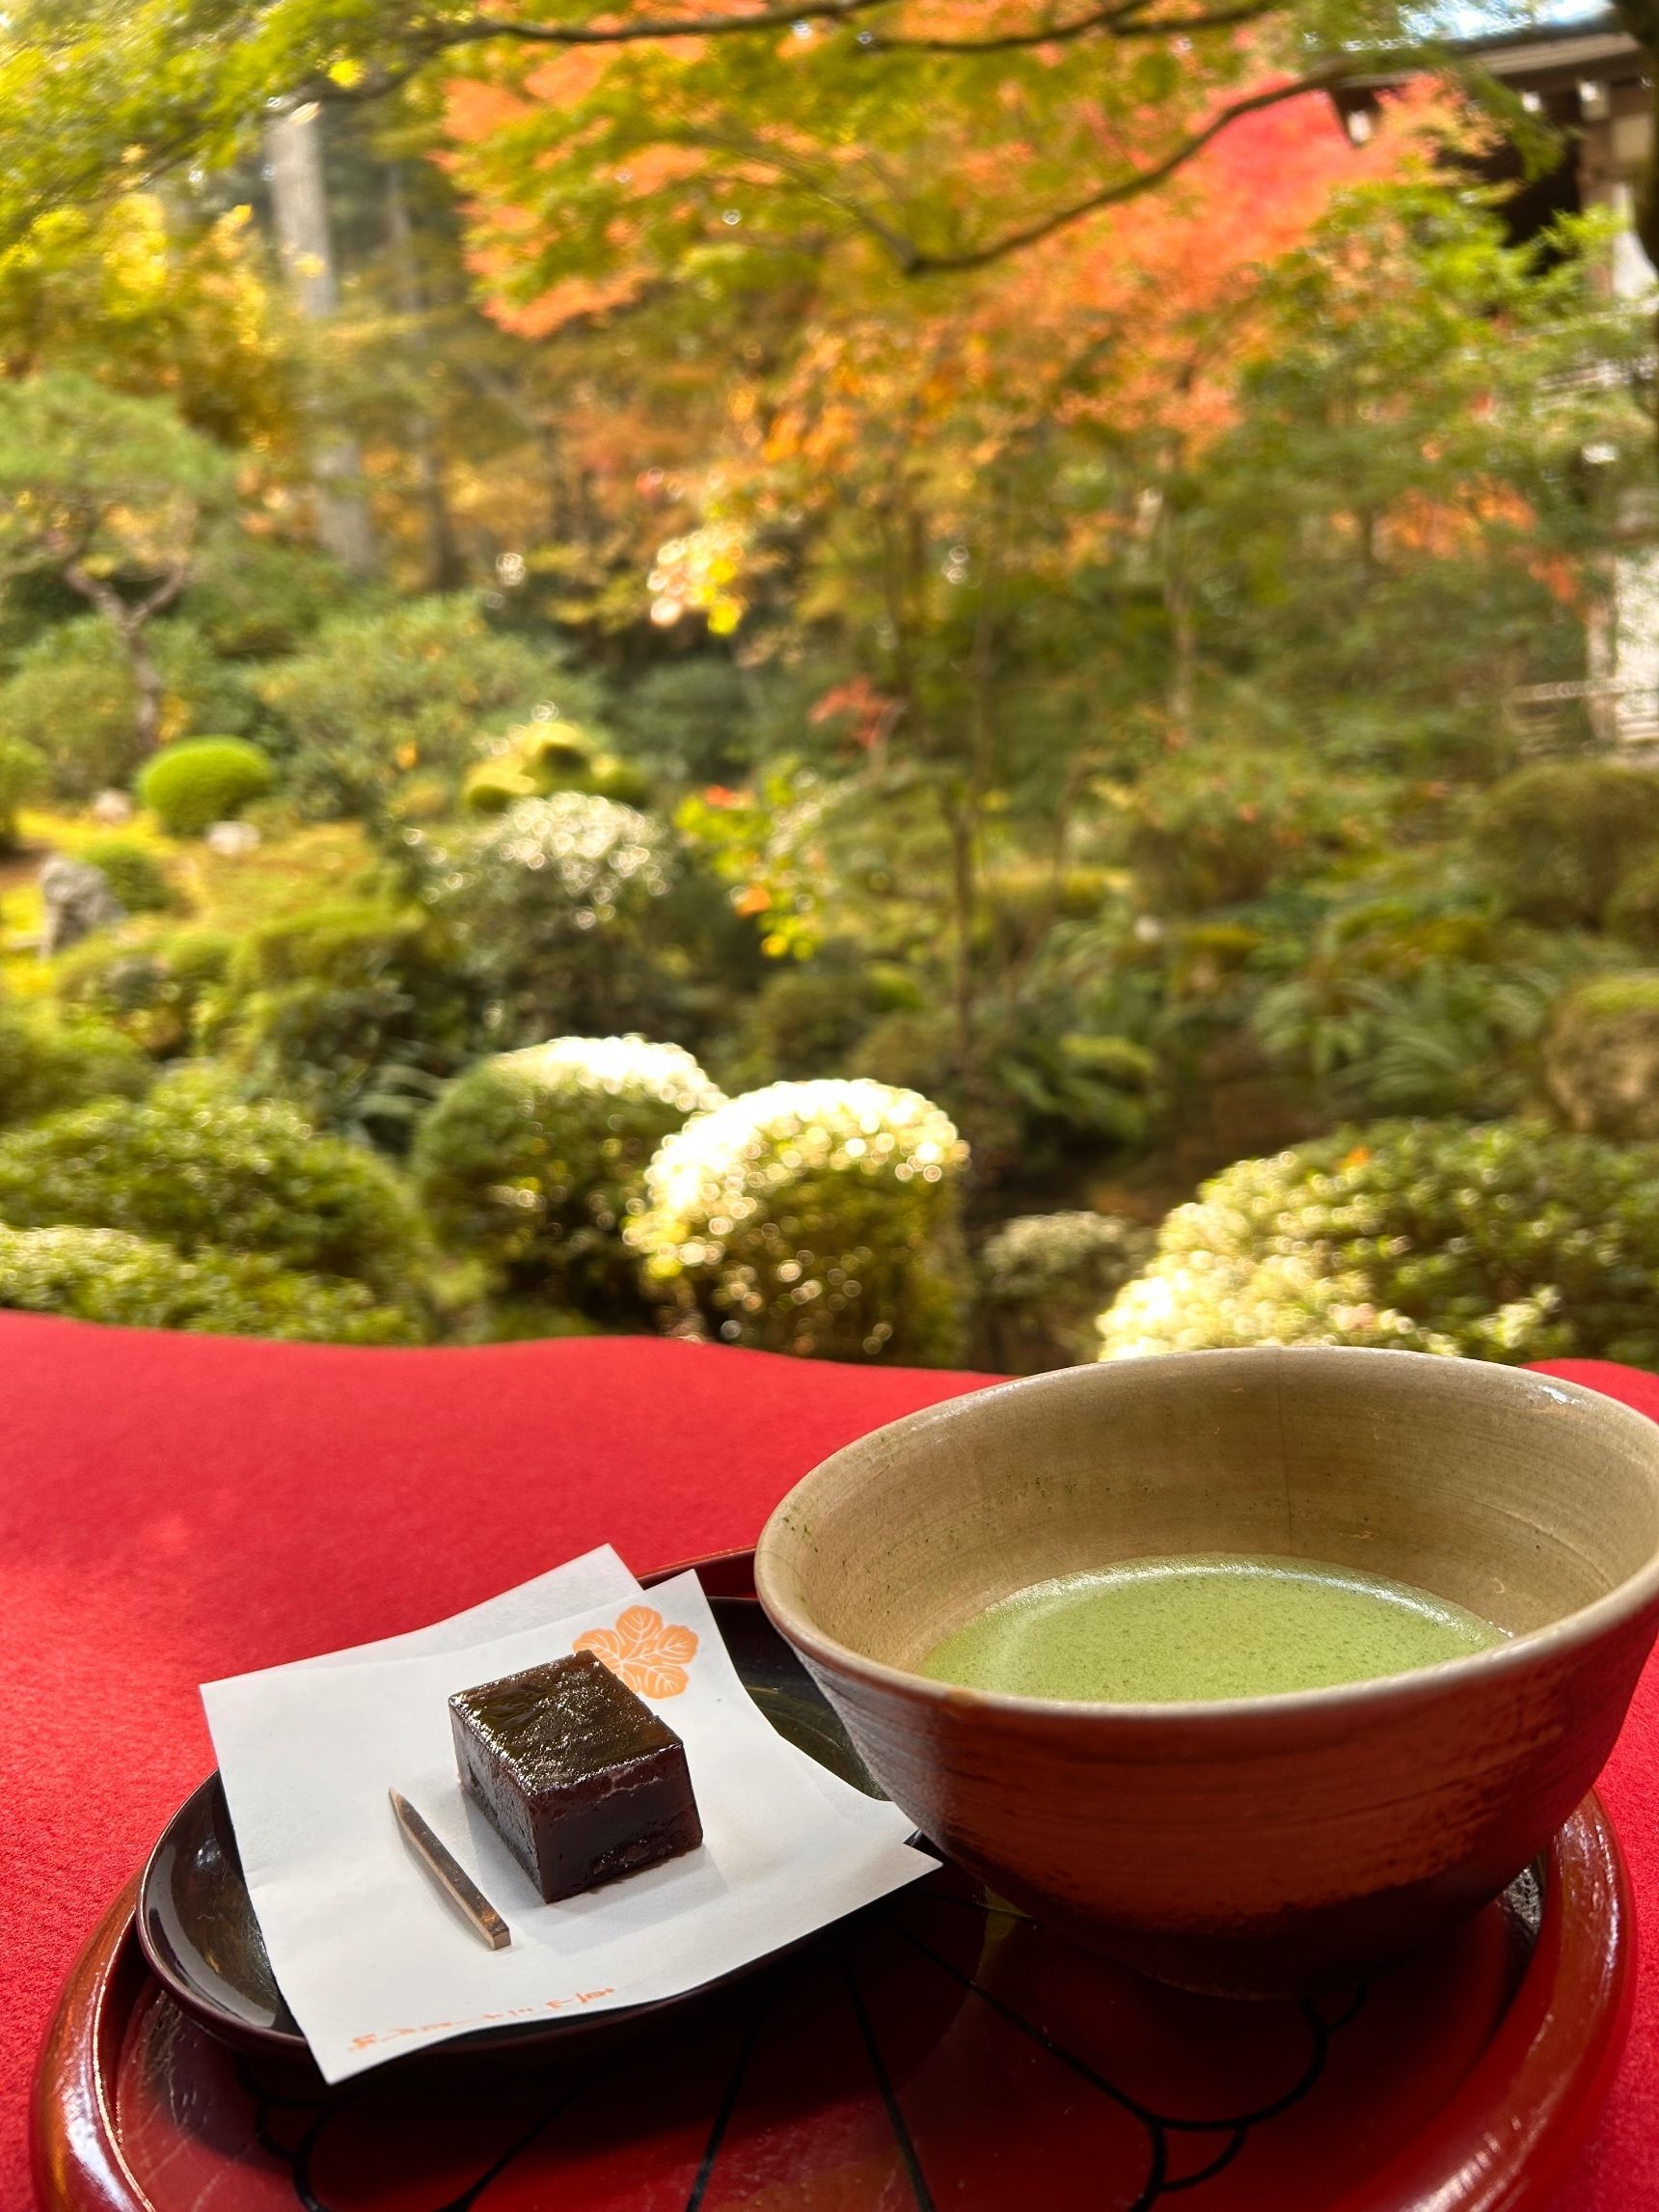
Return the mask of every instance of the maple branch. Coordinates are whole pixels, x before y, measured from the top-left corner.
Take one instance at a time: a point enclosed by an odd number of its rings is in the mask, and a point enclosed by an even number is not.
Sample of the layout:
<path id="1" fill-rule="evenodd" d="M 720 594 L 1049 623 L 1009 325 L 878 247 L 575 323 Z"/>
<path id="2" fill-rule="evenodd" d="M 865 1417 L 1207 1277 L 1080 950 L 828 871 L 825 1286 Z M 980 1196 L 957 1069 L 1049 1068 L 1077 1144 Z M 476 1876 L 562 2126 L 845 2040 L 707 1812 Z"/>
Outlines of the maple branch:
<path id="1" fill-rule="evenodd" d="M 1282 0 L 1246 0 L 1246 4 L 1184 15 L 1156 17 L 1146 21 L 1128 20 L 1113 35 L 1122 39 L 1186 36 L 1210 30 L 1237 27 L 1281 11 Z"/>
<path id="2" fill-rule="evenodd" d="M 979 248 L 959 254 L 934 255 L 911 249 L 901 262 L 907 275 L 974 271 L 1046 239 L 1089 215 L 1155 189 L 1195 157 L 1237 121 L 1311 92 L 1328 89 L 1368 68 L 1367 58 L 1355 56 L 1320 70 L 1231 102 L 1157 162 Z"/>
<path id="3" fill-rule="evenodd" d="M 880 7 L 890 6 L 892 0 L 790 0 L 788 5 L 766 7 L 740 14 L 649 18 L 611 25 L 540 23 L 512 18 L 477 17 L 444 26 L 434 36 L 433 44 L 442 47 L 506 38 L 521 41 L 568 46 L 598 46 L 733 35 L 768 29 L 793 29 L 797 23 L 811 21 L 842 22 Z"/>
<path id="4" fill-rule="evenodd" d="M 1072 42 L 1101 31 L 1115 39 L 1176 37 L 1215 29 L 1235 27 L 1281 11 L 1285 0 L 1238 0 L 1238 4 L 1182 15 L 1145 18 L 1155 0 L 1115 0 L 1113 5 L 1101 7 L 1064 22 L 975 40 L 963 40 L 940 36 L 902 36 L 865 35 L 862 42 L 873 52 L 919 51 L 950 55 L 973 55 L 1016 51 Z"/>
<path id="5" fill-rule="evenodd" d="M 1025 31 L 1014 31 L 977 40 L 959 40 L 941 36 L 871 36 L 867 43 L 876 51 L 917 51 L 965 54 L 994 53 L 1043 45 L 1071 42 L 1101 29 L 1112 30 L 1144 12 L 1154 0 L 1115 0 L 1113 5 L 1101 7 L 1072 20 Z"/>

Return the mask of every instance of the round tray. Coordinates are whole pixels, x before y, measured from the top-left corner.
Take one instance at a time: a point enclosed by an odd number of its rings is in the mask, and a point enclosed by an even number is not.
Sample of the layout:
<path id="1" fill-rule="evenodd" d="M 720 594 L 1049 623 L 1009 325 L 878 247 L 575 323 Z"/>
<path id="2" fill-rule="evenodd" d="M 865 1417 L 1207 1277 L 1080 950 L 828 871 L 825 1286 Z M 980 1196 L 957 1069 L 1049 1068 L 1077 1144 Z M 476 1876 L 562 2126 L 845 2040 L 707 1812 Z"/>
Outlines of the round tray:
<path id="1" fill-rule="evenodd" d="M 1617 1841 L 1593 1797 L 1561 1832 L 1545 1863 L 1439 1952 L 1319 2003 L 1240 2006 L 1162 1989 L 1065 1944 L 949 1868 L 841 1925 L 754 1977 L 576 2043 L 394 2062 L 331 2091 L 304 2060 L 230 2048 L 178 2007 L 149 1971 L 133 1929 L 137 1878 L 112 1906 L 72 1975 L 41 2057 L 34 2112 L 37 2186 L 47 2212 L 1023 2212 L 1032 2205 L 1143 2212 L 1180 2198 L 1201 2212 L 1541 2212 L 1597 2112 L 1628 2026 L 1629 1910 Z M 704 1563 L 710 1591 L 740 1598 L 748 1558 Z"/>

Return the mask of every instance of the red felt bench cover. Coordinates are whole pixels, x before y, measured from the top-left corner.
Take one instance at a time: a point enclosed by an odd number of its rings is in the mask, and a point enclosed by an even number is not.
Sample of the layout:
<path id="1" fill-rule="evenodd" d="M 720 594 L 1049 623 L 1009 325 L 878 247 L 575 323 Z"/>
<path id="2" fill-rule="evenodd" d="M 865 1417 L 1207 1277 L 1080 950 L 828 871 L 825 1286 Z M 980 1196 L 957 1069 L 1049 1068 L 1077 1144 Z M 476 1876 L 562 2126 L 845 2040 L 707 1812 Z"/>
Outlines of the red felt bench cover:
<path id="1" fill-rule="evenodd" d="M 195 1685 L 203 1680 L 412 1627 L 472 1603 L 606 1540 L 638 1570 L 752 1541 L 770 1506 L 805 1469 L 856 1434 L 985 1380 L 971 1375 L 849 1368 L 640 1339 L 572 1340 L 464 1350 L 364 1351 L 128 1331 L 0 1312 L 0 2206 L 29 2202 L 24 2116 L 35 2052 L 79 1945 L 176 1806 L 212 1763 Z M 1659 1942 L 1645 1946 L 1632 2040 L 1604 2118 L 1561 2202 L 1562 2212 L 1659 2212 Z M 1631 1866 L 1641 1917 L 1659 1930 L 1659 1661 L 1654 1662 L 1602 1784 Z M 1659 1378 L 1588 1361 L 1554 1369 L 1659 1415 Z"/>

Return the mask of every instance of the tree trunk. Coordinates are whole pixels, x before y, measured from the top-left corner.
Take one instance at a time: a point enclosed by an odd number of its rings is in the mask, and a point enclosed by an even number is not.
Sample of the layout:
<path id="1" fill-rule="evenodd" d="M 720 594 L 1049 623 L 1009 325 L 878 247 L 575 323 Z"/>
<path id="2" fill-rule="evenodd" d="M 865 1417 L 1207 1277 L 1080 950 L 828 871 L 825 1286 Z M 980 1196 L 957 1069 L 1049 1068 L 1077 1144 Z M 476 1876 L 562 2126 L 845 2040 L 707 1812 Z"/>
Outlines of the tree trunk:
<path id="1" fill-rule="evenodd" d="M 122 636 L 133 676 L 137 697 L 135 727 L 145 753 L 152 752 L 160 743 L 163 707 L 163 685 L 160 671 L 150 650 L 143 625 L 128 625 Z"/>
<path id="2" fill-rule="evenodd" d="M 107 580 L 87 571 L 78 560 L 70 560 L 64 570 L 65 580 L 108 621 L 127 657 L 135 687 L 134 729 L 144 752 L 152 751 L 160 742 L 165 692 L 161 672 L 150 650 L 147 633 L 149 621 L 177 598 L 191 574 L 188 561 L 179 562 L 143 599 L 129 603 Z"/>
<path id="3" fill-rule="evenodd" d="M 282 115 L 267 125 L 266 138 L 272 203 L 282 259 L 299 311 L 309 321 L 328 321 L 338 310 L 338 287 L 316 109 L 313 102 Z M 361 459 L 355 441 L 319 422 L 313 455 L 318 541 L 352 573 L 367 576 L 375 568 L 375 554 L 367 508 L 360 488 Z M 313 414 L 323 413 L 313 399 Z"/>
<path id="4" fill-rule="evenodd" d="M 432 417 L 419 402 L 411 409 L 407 427 L 426 524 L 428 589 L 452 590 L 465 581 L 465 565 L 456 540 L 445 488 L 443 465 Z M 405 322 L 405 346 L 420 360 L 427 353 L 422 318 L 424 308 L 400 164 L 394 162 L 388 166 L 386 192 L 387 232 L 399 312 Z"/>

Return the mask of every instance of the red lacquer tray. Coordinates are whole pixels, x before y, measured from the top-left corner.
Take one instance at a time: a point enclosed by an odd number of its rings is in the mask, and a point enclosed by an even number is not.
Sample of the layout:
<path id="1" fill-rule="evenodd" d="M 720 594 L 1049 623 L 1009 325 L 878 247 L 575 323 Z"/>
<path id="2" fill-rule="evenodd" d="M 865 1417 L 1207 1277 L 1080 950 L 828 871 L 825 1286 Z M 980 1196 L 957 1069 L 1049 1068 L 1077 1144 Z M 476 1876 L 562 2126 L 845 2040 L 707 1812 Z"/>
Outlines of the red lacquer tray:
<path id="1" fill-rule="evenodd" d="M 1597 2113 L 1627 2027 L 1631 1934 L 1620 1858 L 1605 1815 L 1591 1797 L 1559 1837 L 1537 1883 L 1519 1885 L 1444 1951 L 1318 2003 L 1243 2007 L 1163 1990 L 1065 1945 L 947 1868 L 740 1984 L 564 2049 L 391 2065 L 332 2091 L 308 2067 L 231 2051 L 180 2011 L 150 1974 L 133 1936 L 133 1885 L 115 1902 L 73 1974 L 41 2058 L 34 2113 L 38 2188 L 47 2212 L 1024 2212 L 1030 2206 L 1133 2212 L 1183 2202 L 1198 2212 L 1509 2212 L 1543 2206 Z M 710 1563 L 709 1587 L 739 1594 L 747 1563 Z"/>

